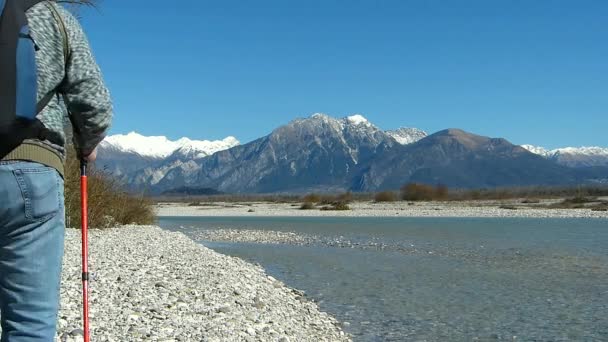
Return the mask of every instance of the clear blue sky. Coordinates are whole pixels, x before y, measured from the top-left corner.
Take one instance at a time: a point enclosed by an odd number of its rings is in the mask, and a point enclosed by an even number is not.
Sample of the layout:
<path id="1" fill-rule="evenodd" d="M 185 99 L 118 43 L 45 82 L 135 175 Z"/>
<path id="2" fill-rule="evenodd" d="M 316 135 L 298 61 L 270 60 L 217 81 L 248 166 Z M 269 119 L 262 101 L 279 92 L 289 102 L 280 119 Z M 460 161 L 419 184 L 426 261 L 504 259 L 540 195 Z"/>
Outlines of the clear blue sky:
<path id="1" fill-rule="evenodd" d="M 81 17 L 114 99 L 116 111 L 112 134 L 136 131 L 146 135 L 165 135 L 173 139 L 185 136 L 197 139 L 218 139 L 232 134 L 244 143 L 260 137 L 295 118 L 321 112 L 339 117 L 359 112 L 381 128 L 418 127 L 430 133 L 450 127 L 458 127 L 477 134 L 505 138 L 517 144 L 527 143 L 549 147 L 596 145 L 608 147 L 608 1 L 514 0 L 443 0 L 277 0 L 239 1 L 227 0 L 171 1 L 141 0 L 104 0 L 98 10 L 85 10 Z"/>

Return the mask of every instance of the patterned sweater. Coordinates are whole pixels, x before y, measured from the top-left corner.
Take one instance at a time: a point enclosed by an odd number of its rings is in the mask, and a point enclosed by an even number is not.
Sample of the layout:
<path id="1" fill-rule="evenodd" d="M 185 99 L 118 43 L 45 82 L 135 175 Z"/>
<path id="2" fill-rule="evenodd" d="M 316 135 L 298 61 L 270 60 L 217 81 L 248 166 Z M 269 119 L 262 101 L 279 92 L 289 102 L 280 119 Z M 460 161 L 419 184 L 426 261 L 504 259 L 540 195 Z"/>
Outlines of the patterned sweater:
<path id="1" fill-rule="evenodd" d="M 105 85 L 99 68 L 93 56 L 86 36 L 78 20 L 69 12 L 60 5 L 52 1 L 44 1 L 32 7 L 26 12 L 32 37 L 39 49 L 36 53 L 36 58 L 38 73 L 38 101 L 54 89 L 58 89 L 58 93 L 38 116 L 47 128 L 60 134 L 63 140 L 61 146 L 45 141 L 28 140 L 6 159 L 23 159 L 37 161 L 55 168 L 63 175 L 63 163 L 65 159 L 65 145 L 64 120 L 68 114 L 74 129 L 73 142 L 82 155 L 88 155 L 104 138 L 110 126 L 113 113 L 109 92 Z M 67 36 L 67 59 L 66 61 L 64 48 L 64 31 Z M 51 11 L 50 5 L 55 8 L 56 12 Z M 57 18 L 57 12 L 61 18 L 61 23 Z M 65 31 L 61 30 L 60 25 L 65 26 Z"/>

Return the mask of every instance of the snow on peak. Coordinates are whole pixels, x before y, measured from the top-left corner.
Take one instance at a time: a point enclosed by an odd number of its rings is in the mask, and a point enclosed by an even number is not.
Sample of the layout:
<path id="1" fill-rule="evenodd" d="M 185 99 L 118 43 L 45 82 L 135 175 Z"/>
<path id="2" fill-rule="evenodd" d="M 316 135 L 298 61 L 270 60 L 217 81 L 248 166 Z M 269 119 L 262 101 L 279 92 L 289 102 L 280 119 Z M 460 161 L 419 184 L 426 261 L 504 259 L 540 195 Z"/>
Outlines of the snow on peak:
<path id="1" fill-rule="evenodd" d="M 535 145 L 531 145 L 525 144 L 527 145 L 522 145 L 520 146 L 532 153 L 546 157 L 548 157 L 552 155 L 552 153 L 543 147 L 533 146 Z"/>
<path id="2" fill-rule="evenodd" d="M 311 118 L 316 119 L 323 118 L 327 118 L 330 117 L 326 114 L 322 113 L 313 113 L 315 114 L 311 115 Z"/>
<path id="3" fill-rule="evenodd" d="M 239 145 L 241 143 L 234 137 L 230 136 L 222 140 L 213 141 L 205 140 L 201 141 L 191 140 L 187 138 L 183 138 L 177 141 L 178 147 L 176 150 L 183 154 L 187 155 L 193 158 L 202 158 L 220 151 L 228 149 L 235 146 Z"/>
<path id="4" fill-rule="evenodd" d="M 524 148 L 533 153 L 543 156 L 547 157 L 551 157 L 559 155 L 576 155 L 597 156 L 601 156 L 608 157 L 608 148 L 596 147 L 569 147 L 561 148 L 550 150 L 544 149 L 546 148 L 530 145 L 520 145 Z"/>
<path id="5" fill-rule="evenodd" d="M 214 141 L 210 141 L 206 140 L 202 141 L 192 140 L 188 138 L 182 138 L 176 141 L 172 141 L 164 136 L 151 136 L 147 137 L 135 132 L 131 132 L 125 135 L 119 134 L 106 137 L 102 143 L 102 147 L 112 147 L 124 152 L 129 152 L 138 154 L 145 157 L 160 158 L 165 158 L 179 150 L 183 153 L 187 153 L 196 157 L 203 157 L 207 155 L 239 145 L 241 143 L 234 137 L 230 136 L 222 140 Z"/>
<path id="6" fill-rule="evenodd" d="M 354 114 L 356 115 L 349 116 L 345 119 L 349 122 L 355 125 L 366 124 L 370 124 L 368 120 L 363 116 L 359 114 Z"/>
<path id="7" fill-rule="evenodd" d="M 551 151 L 556 153 L 554 154 L 566 154 L 585 155 L 604 156 L 608 156 L 608 148 L 604 148 L 595 146 L 589 147 L 584 146 L 582 147 L 571 147 L 561 148 Z"/>
<path id="8" fill-rule="evenodd" d="M 428 134 L 424 131 L 417 128 L 406 128 L 404 127 L 397 130 L 386 131 L 387 134 L 396 140 L 399 144 L 404 145 L 411 144 L 426 137 Z"/>
<path id="9" fill-rule="evenodd" d="M 130 152 L 139 154 L 143 156 L 162 158 L 166 157 L 172 153 L 176 149 L 175 144 L 164 136 L 153 136 L 147 137 L 135 132 L 131 132 L 125 135 L 119 134 L 106 137 L 102 144 L 103 145 L 110 145 L 124 152 Z"/>

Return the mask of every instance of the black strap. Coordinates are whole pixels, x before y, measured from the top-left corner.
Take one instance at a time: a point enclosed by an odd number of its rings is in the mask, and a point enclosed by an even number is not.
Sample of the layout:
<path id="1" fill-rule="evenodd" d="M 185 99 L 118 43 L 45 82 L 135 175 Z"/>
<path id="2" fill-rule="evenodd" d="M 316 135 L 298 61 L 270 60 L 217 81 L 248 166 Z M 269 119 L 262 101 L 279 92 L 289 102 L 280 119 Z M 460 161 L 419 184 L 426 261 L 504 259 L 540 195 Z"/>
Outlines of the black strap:
<path id="1" fill-rule="evenodd" d="M 38 3 L 39 3 L 45 0 L 22 0 L 21 2 L 24 10 L 28 10 L 29 9 Z"/>
<path id="2" fill-rule="evenodd" d="M 52 99 L 56 94 L 57 89 L 53 89 L 52 91 L 48 93 L 37 103 L 36 108 L 36 113 L 38 114 L 49 104 Z"/>

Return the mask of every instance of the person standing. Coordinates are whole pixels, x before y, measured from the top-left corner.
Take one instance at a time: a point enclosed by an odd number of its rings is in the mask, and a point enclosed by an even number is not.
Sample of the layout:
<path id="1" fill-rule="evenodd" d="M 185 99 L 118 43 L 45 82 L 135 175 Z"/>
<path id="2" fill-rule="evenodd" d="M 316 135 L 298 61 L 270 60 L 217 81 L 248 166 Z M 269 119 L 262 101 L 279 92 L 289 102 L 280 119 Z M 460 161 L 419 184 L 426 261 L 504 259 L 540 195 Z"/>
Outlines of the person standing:
<path id="1" fill-rule="evenodd" d="M 29 29 L 19 31 L 19 39 L 25 38 L 33 42 L 37 75 L 35 94 L 38 106 L 35 117 L 40 126 L 40 134 L 19 141 L 17 146 L 0 155 L 0 306 L 2 342 L 23 342 L 53 341 L 56 334 L 57 315 L 60 301 L 60 285 L 65 225 L 64 188 L 64 170 L 66 138 L 64 132 L 64 118 L 68 115 L 73 127 L 73 143 L 80 158 L 91 161 L 96 159 L 96 147 L 104 138 L 111 124 L 113 113 L 111 98 L 82 27 L 74 16 L 55 1 L 0 0 L 0 28 L 11 20 L 7 10 L 23 6 Z M 5 130 L 2 142 L 6 147 L 11 137 L 18 136 L 18 129 Z M 2 87 L 20 87 L 11 83 L 14 79 L 2 73 Z"/>

